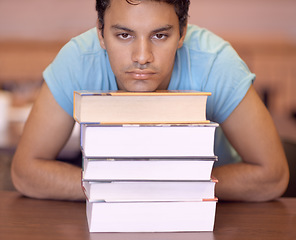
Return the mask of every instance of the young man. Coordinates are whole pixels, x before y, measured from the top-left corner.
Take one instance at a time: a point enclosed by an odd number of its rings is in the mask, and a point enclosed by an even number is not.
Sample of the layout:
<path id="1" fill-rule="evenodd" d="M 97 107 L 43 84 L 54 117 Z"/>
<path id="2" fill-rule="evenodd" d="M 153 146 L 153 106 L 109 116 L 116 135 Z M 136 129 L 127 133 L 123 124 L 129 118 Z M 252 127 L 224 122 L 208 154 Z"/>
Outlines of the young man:
<path id="1" fill-rule="evenodd" d="M 252 85 L 254 76 L 228 43 L 206 30 L 187 24 L 189 0 L 172 1 L 166 0 L 161 1 L 145 0 L 140 1 L 124 0 L 111 0 L 109 1 L 97 1 L 99 21 L 97 29 L 93 29 L 71 40 L 60 52 L 57 57 L 44 73 L 45 81 L 27 122 L 12 164 L 12 179 L 17 189 L 25 195 L 38 198 L 76 200 L 85 199 L 81 187 L 81 168 L 66 163 L 54 160 L 70 136 L 74 123 L 72 116 L 73 102 L 73 91 L 81 89 L 96 90 L 154 91 L 159 89 L 198 90 L 211 92 L 207 105 L 207 118 L 220 124 L 223 131 L 242 160 L 234 162 L 233 150 L 218 130 L 216 138 L 216 151 L 221 165 L 214 168 L 213 175 L 220 180 L 216 187 L 217 197 L 221 200 L 254 201 L 267 201 L 281 196 L 287 187 L 289 177 L 286 159 L 276 130 L 269 114 L 257 95 Z"/>

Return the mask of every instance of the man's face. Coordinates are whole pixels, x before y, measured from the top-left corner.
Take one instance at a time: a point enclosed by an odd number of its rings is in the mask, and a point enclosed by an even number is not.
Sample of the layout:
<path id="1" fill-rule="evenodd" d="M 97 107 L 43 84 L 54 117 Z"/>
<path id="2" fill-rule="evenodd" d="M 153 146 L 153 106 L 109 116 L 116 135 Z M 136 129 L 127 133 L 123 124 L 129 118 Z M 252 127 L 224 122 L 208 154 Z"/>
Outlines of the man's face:
<path id="1" fill-rule="evenodd" d="M 171 76 L 174 64 L 176 50 L 182 46 L 184 38 L 180 38 L 179 23 L 175 10 L 173 6 L 163 2 L 149 1 L 144 1 L 138 5 L 133 5 L 129 4 L 124 0 L 111 0 L 111 5 L 105 12 L 104 38 L 100 32 L 99 35 L 100 43 L 103 48 L 107 50 L 111 66 L 116 78 L 119 89 L 129 91 L 148 91 L 163 90 L 167 89 Z"/>

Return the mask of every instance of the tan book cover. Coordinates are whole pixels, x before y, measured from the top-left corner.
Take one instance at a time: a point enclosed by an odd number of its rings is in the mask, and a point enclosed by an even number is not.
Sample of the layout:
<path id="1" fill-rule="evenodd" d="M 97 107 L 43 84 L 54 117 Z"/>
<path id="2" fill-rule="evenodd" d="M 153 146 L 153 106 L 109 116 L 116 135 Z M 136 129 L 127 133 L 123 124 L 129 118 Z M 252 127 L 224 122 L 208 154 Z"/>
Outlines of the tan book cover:
<path id="1" fill-rule="evenodd" d="M 145 124 L 154 123 L 208 123 L 206 116 L 206 106 L 207 98 L 212 94 L 208 92 L 190 91 L 167 91 L 145 92 L 134 92 L 112 91 L 108 92 L 96 91 L 74 91 L 74 105 L 73 118 L 79 123 L 98 123 L 102 124 L 131 123 L 141 123 Z"/>

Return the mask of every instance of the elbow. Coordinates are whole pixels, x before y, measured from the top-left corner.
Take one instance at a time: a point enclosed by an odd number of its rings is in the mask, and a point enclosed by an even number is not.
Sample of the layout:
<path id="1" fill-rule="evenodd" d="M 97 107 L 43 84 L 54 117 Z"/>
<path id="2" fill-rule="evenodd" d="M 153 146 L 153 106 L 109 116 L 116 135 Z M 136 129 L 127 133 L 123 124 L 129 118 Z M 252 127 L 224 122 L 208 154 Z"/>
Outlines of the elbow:
<path id="1" fill-rule="evenodd" d="M 287 164 L 283 169 L 280 174 L 278 178 L 276 186 L 278 190 L 276 195 L 275 198 L 281 197 L 285 192 L 287 189 L 289 183 L 290 177 L 289 169 L 288 164 Z"/>
<path id="2" fill-rule="evenodd" d="M 289 182 L 290 177 L 288 164 L 284 164 L 279 167 L 279 168 L 275 170 L 270 172 L 268 177 L 269 181 L 267 189 L 267 193 L 269 193 L 265 195 L 265 200 L 264 198 L 261 200 L 265 201 L 269 201 L 274 200 L 280 197 L 284 194 L 287 189 Z"/>
<path id="3" fill-rule="evenodd" d="M 26 166 L 22 166 L 22 165 L 18 163 L 18 158 L 17 160 L 16 155 L 13 159 L 10 172 L 11 174 L 11 179 L 14 186 L 16 190 L 22 194 L 22 195 L 30 197 L 30 195 L 28 189 L 28 184 L 29 186 L 27 175 L 28 175 Z"/>
<path id="4" fill-rule="evenodd" d="M 14 156 L 12 163 L 10 172 L 11 174 L 11 179 L 14 186 L 17 191 L 25 195 L 23 192 L 22 187 L 23 180 L 21 176 L 22 176 L 22 172 L 21 170 L 15 162 L 16 162 L 15 158 Z"/>

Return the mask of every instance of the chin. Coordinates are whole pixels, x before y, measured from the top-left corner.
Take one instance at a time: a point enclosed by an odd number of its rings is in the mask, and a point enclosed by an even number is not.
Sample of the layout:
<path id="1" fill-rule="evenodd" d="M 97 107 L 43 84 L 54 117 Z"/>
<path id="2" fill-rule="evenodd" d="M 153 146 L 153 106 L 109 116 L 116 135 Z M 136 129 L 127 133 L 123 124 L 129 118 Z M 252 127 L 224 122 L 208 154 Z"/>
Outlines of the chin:
<path id="1" fill-rule="evenodd" d="M 152 86 L 148 84 L 144 84 L 146 83 L 142 84 L 134 84 L 127 86 L 125 86 L 125 90 L 131 92 L 153 92 L 157 90 L 157 86 Z"/>

